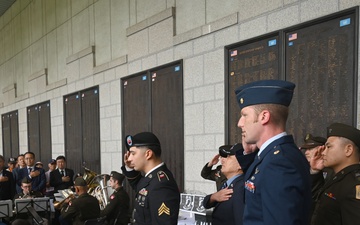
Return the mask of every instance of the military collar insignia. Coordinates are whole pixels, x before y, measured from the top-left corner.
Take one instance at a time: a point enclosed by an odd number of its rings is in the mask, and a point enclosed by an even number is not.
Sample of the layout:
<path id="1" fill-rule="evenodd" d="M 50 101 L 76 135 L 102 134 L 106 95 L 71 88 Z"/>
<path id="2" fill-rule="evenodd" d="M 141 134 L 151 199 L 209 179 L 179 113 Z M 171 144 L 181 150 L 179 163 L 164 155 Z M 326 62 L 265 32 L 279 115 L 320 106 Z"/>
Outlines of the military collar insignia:
<path id="1" fill-rule="evenodd" d="M 169 179 L 167 175 L 164 171 L 159 171 L 158 173 L 157 171 L 158 180 L 160 181 L 165 179 L 165 177 L 168 181 Z"/>
<path id="2" fill-rule="evenodd" d="M 274 155 L 277 155 L 280 151 L 281 150 L 276 150 L 274 153 Z"/>
<path id="3" fill-rule="evenodd" d="M 165 214 L 169 216 L 170 216 L 170 209 L 166 206 L 164 202 L 163 202 L 159 208 L 158 211 L 158 216 L 162 216 L 160 215 Z"/>

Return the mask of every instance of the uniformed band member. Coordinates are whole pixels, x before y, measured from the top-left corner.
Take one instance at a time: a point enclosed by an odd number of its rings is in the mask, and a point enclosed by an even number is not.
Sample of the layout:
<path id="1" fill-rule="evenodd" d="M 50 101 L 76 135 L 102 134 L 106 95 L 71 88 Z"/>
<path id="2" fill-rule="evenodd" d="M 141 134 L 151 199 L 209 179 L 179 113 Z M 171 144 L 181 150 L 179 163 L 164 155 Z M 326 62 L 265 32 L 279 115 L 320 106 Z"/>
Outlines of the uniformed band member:
<path id="1" fill-rule="evenodd" d="M 122 186 L 123 181 L 125 177 L 124 175 L 119 173 L 113 170 L 110 175 L 110 186 L 115 190 L 110 197 L 109 203 L 106 205 L 105 209 L 101 211 L 100 216 L 102 217 L 106 216 L 106 219 L 109 225 L 127 225 L 129 222 L 129 203 L 130 201 L 129 196 Z"/>
<path id="2" fill-rule="evenodd" d="M 152 132 L 144 132 L 131 136 L 126 136 L 125 140 L 128 151 L 124 156 L 124 161 L 125 165 L 121 168 L 128 180 L 130 184 L 134 189 L 136 193 L 136 200 L 134 208 L 133 223 L 135 224 L 158 225 L 176 225 L 178 218 L 180 199 L 179 189 L 173 176 L 161 159 L 161 147 L 158 139 Z M 142 171 L 146 175 L 144 176 L 140 175 Z"/>
<path id="3" fill-rule="evenodd" d="M 211 168 L 218 163 L 220 155 L 218 154 L 217 154 L 206 164 L 205 164 L 201 172 L 201 176 L 205 179 L 215 181 L 216 183 L 217 191 L 221 190 L 221 188 L 224 182 L 226 182 L 226 178 L 221 172 L 221 165 L 219 165 L 214 169 Z M 219 147 L 219 152 L 220 150 L 220 149 L 224 149 L 228 151 L 232 146 L 230 145 L 223 145 Z"/>
<path id="4" fill-rule="evenodd" d="M 22 192 L 17 193 L 14 197 L 14 201 L 16 199 L 30 198 L 43 197 L 43 195 L 41 192 L 32 190 L 32 183 L 30 178 L 26 177 L 24 177 L 21 182 L 21 186 Z"/>
<path id="5" fill-rule="evenodd" d="M 309 164 L 304 156 L 295 144 L 292 136 L 287 134 L 285 131 L 288 114 L 288 107 L 292 99 L 295 84 L 286 81 L 278 80 L 264 80 L 246 84 L 240 87 L 235 91 L 238 103 L 241 109 L 241 116 L 238 123 L 238 127 L 242 129 L 242 135 L 245 142 L 258 145 L 259 151 L 254 161 L 249 168 L 244 178 L 245 182 L 245 196 L 244 225 L 256 224 L 259 225 L 265 224 L 270 225 L 304 225 L 309 223 L 308 219 L 311 201 L 311 192 L 310 169 Z"/>
<path id="6" fill-rule="evenodd" d="M 87 185 L 85 180 L 81 177 L 77 177 L 74 183 L 75 190 L 78 197 L 74 199 L 67 199 L 62 207 L 61 212 L 59 219 L 60 224 L 65 225 L 71 224 L 76 225 L 83 225 L 86 220 L 99 218 L 100 212 L 99 202 L 96 198 L 92 196 L 87 193 Z"/>
<path id="7" fill-rule="evenodd" d="M 243 225 L 244 197 L 244 189 L 243 170 L 237 159 L 236 155 L 242 155 L 242 158 L 248 158 L 240 160 L 247 160 L 251 162 L 253 161 L 255 154 L 243 155 L 244 149 L 242 144 L 236 144 L 229 149 L 219 148 L 219 154 L 221 157 L 221 162 L 222 166 L 221 170 L 224 175 L 228 179 L 224 183 L 222 189 L 215 193 L 208 195 L 204 199 L 203 204 L 205 208 L 210 208 L 214 207 L 212 215 L 212 224 L 215 225 Z"/>
<path id="8" fill-rule="evenodd" d="M 315 152 L 314 159 L 311 161 L 312 171 L 318 171 L 318 182 L 324 181 L 321 171 L 324 167 L 328 167 L 334 170 L 335 175 L 324 184 L 318 195 L 317 202 L 312 218 L 311 225 L 351 225 L 360 223 L 360 167 L 359 160 L 360 154 L 359 150 L 360 144 L 360 130 L 348 125 L 338 123 L 334 123 L 328 127 L 328 137 L 325 146 Z"/>

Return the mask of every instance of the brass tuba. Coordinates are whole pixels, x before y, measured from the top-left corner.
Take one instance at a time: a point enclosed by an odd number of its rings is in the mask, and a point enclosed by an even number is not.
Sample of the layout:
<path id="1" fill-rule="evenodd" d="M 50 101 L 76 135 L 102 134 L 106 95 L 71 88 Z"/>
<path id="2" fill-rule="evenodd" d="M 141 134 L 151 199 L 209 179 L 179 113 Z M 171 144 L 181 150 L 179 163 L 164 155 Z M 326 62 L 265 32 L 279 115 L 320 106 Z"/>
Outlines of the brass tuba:
<path id="1" fill-rule="evenodd" d="M 83 177 L 83 178 L 86 182 L 88 186 L 88 193 L 93 196 L 97 198 L 99 202 L 100 210 L 103 210 L 109 202 L 109 199 L 107 187 L 107 183 L 109 179 L 109 175 L 105 174 L 102 174 L 98 175 L 93 171 L 85 167 L 83 167 L 85 171 Z"/>

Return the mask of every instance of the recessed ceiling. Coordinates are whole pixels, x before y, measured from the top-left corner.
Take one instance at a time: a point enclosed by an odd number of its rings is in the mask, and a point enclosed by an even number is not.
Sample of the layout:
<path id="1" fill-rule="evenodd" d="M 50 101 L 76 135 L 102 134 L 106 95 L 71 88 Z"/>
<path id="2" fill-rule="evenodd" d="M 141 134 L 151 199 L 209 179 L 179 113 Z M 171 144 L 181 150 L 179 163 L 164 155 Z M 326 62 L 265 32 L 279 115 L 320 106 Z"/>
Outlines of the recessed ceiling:
<path id="1" fill-rule="evenodd" d="M 0 16 L 2 16 L 11 6 L 16 0 L 0 0 Z"/>

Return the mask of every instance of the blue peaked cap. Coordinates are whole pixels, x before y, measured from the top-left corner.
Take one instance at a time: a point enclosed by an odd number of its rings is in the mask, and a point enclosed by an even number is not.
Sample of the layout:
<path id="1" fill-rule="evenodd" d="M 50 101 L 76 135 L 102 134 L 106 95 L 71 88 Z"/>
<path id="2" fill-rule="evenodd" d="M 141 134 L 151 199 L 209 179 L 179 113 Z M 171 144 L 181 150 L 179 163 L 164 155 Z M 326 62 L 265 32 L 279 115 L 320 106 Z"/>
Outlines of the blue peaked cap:
<path id="1" fill-rule="evenodd" d="M 286 106 L 290 105 L 293 95 L 295 84 L 287 81 L 281 80 L 262 80 L 258 81 L 252 82 L 239 87 L 235 91 L 237 101 L 241 109 L 248 106 L 252 105 L 263 104 L 278 104 Z"/>

